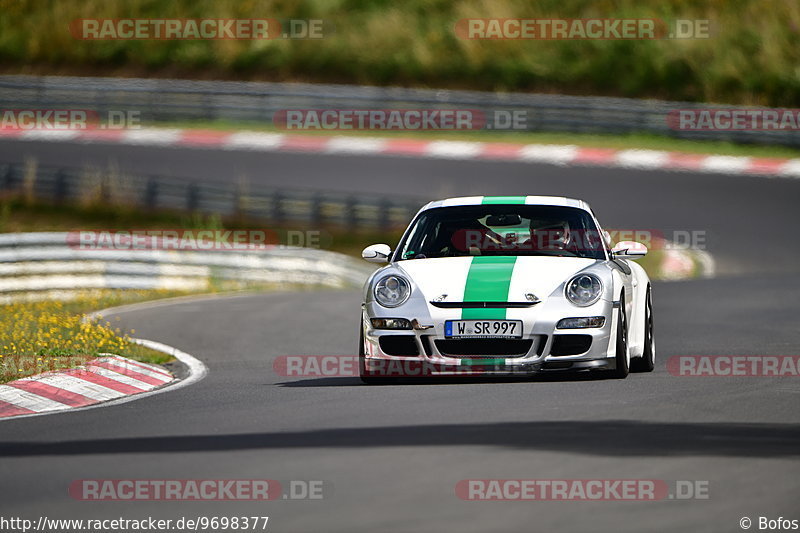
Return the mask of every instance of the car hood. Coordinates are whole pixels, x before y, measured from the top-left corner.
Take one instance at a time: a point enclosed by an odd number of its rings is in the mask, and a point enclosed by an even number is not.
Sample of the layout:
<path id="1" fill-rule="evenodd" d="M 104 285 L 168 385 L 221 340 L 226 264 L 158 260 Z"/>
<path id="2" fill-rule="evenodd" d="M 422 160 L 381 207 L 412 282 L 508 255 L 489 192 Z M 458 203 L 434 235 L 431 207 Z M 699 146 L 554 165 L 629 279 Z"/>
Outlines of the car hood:
<path id="1" fill-rule="evenodd" d="M 543 301 L 572 275 L 596 263 L 596 259 L 564 257 L 527 256 L 507 257 L 476 256 L 467 257 L 438 258 L 406 260 L 396 263 L 396 267 L 409 277 L 426 300 L 440 299 L 445 302 L 478 301 L 502 301 L 525 302 L 527 293 L 531 293 Z"/>

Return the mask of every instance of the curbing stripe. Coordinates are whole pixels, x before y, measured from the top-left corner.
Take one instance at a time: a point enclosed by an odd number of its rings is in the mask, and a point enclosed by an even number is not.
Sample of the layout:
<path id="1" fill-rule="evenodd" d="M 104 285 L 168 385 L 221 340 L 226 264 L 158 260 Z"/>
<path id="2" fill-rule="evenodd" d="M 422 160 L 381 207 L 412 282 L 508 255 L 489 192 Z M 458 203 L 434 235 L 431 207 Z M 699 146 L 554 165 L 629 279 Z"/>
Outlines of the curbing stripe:
<path id="1" fill-rule="evenodd" d="M 129 384 L 147 390 L 153 387 L 163 385 L 166 381 L 162 379 L 153 377 L 137 371 L 107 362 L 95 362 L 90 365 L 94 368 L 102 369 L 109 372 L 112 372 L 130 380 Z M 102 375 L 125 382 L 126 381 L 114 375 L 104 374 Z"/>
<path id="2" fill-rule="evenodd" d="M 17 388 L 72 407 L 79 407 L 95 403 L 96 401 L 86 396 L 55 387 L 46 383 L 39 381 L 19 380 L 6 385 Z"/>
<path id="3" fill-rule="evenodd" d="M 649 150 L 592 148 L 573 145 L 550 145 L 436 140 L 426 141 L 416 139 L 337 136 L 333 137 L 244 131 L 227 132 L 187 129 L 144 128 L 139 130 L 1 130 L 0 137 L 21 140 L 44 140 L 54 142 L 109 143 L 133 145 L 175 146 L 240 150 L 303 152 L 350 155 L 355 154 L 441 158 L 463 160 L 483 159 L 565 165 L 582 165 L 653 170 L 689 171 L 770 177 L 800 178 L 800 159 L 759 158 L 698 154 Z"/>
<path id="4" fill-rule="evenodd" d="M 35 394 L 30 392 L 6 385 L 0 385 L 0 400 L 34 412 L 38 412 L 63 409 L 69 406 L 61 402 L 58 402 Z"/>
<path id="5" fill-rule="evenodd" d="M 25 415 L 33 415 L 37 412 L 28 409 L 22 408 L 10 403 L 0 400 L 0 420 L 10 417 L 15 417 Z"/>
<path id="6" fill-rule="evenodd" d="M 136 394 L 148 390 L 136 387 L 122 381 L 105 376 L 96 371 L 90 365 L 85 368 L 71 369 L 64 372 L 67 375 L 73 376 L 91 383 L 98 384 L 102 386 L 124 394 Z"/>
<path id="7" fill-rule="evenodd" d="M 174 378 L 170 375 L 162 372 L 154 371 L 148 368 L 138 365 L 134 365 L 122 360 L 110 357 L 105 357 L 97 360 L 94 364 L 98 366 L 108 365 L 109 370 L 113 370 L 122 373 L 127 373 L 138 379 L 144 380 L 136 376 L 143 376 L 156 381 L 155 385 L 159 385 L 168 382 Z"/>
<path id="8" fill-rule="evenodd" d="M 145 363 L 126 358 L 113 354 L 99 354 L 110 357 L 110 358 L 129 365 L 138 367 L 152 371 L 163 375 L 172 378 L 172 374 L 171 374 L 158 365 Z M 102 315 L 98 315 L 97 318 L 103 317 Z M 164 300 L 159 300 L 157 301 L 161 302 Z M 110 309 L 116 309 L 115 307 Z"/>
<path id="9" fill-rule="evenodd" d="M 62 373 L 56 373 L 39 377 L 31 378 L 38 381 L 69 392 L 83 395 L 97 402 L 108 401 L 122 397 L 125 394 L 95 383 L 91 383 L 76 377 Z"/>
<path id="10" fill-rule="evenodd" d="M 149 384 L 136 379 L 122 372 L 110 370 L 95 365 L 91 360 L 86 366 L 86 371 L 83 379 L 92 380 L 97 376 L 108 379 L 114 382 L 116 386 L 124 385 L 135 389 L 135 393 L 141 392 L 149 390 L 154 387 Z"/>
<path id="11" fill-rule="evenodd" d="M 96 383 L 97 374 L 92 374 L 93 381 L 82 379 L 67 371 L 48 373 L 18 381 L 44 383 L 98 401 L 92 404 L 80 407 L 71 407 L 63 403 L 58 410 L 36 411 L 0 400 L 0 422 L 13 419 L 47 415 L 59 412 L 72 412 L 118 405 L 158 394 L 175 390 L 194 384 L 206 377 L 208 370 L 205 364 L 191 355 L 168 345 L 146 339 L 132 338 L 131 342 L 171 355 L 187 367 L 187 377 L 157 388 L 136 394 L 125 394 Z M 0 385 L 0 390 L 4 387 L 14 389 L 7 385 Z M 77 372 L 87 373 L 85 369 L 78 369 Z M 144 364 L 124 359 L 129 363 Z M 116 312 L 123 312 L 121 306 Z M 99 315 L 105 311 L 98 311 Z"/>

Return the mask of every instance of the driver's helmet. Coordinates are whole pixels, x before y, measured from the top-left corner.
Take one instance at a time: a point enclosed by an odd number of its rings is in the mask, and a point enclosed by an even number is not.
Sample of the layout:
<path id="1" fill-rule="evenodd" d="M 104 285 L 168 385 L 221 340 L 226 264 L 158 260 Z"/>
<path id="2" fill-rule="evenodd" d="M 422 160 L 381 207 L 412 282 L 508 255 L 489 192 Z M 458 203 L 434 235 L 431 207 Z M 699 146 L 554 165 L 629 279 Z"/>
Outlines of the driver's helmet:
<path id="1" fill-rule="evenodd" d="M 545 220 L 539 221 L 535 220 L 531 222 L 531 228 L 532 238 L 536 246 L 541 249 L 566 249 L 571 241 L 571 235 L 570 226 L 567 221 L 559 220 Z"/>

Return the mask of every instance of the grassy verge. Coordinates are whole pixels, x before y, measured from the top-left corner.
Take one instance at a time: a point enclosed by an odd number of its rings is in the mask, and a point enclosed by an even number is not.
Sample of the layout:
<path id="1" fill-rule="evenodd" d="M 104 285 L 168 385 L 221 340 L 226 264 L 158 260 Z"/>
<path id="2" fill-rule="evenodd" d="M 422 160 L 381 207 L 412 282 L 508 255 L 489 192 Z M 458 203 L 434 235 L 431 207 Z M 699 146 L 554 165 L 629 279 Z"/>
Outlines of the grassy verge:
<path id="1" fill-rule="evenodd" d="M 100 309 L 155 299 L 187 295 L 187 292 L 158 290 L 88 291 L 69 301 L 21 301 L 0 306 L 0 383 L 49 371 L 75 367 L 103 352 L 111 352 L 143 362 L 162 364 L 173 359 L 168 355 L 130 343 L 130 336 L 135 336 L 135 331 L 126 332 L 103 320 L 85 323 L 83 319 L 87 313 Z M 84 205 L 58 206 L 17 198 L 0 198 L 0 232 L 65 231 L 79 229 L 155 229 L 172 228 L 201 229 L 244 229 L 264 226 L 262 221 L 251 221 L 166 211 L 146 213 L 123 205 Z M 325 233 L 323 241 L 329 249 L 356 255 L 363 247 L 363 242 L 394 241 L 400 236 L 392 234 L 353 234 L 335 229 Z M 311 287 L 289 284 L 247 284 L 247 290 L 307 289 Z M 212 279 L 206 292 L 223 292 L 243 288 L 223 281 Z"/>
<path id="2" fill-rule="evenodd" d="M 505 132 L 481 130 L 460 132 L 452 131 L 408 131 L 398 132 L 376 131 L 285 131 L 260 122 L 209 121 L 187 121 L 185 122 L 162 122 L 145 125 L 151 127 L 201 129 L 233 132 L 245 130 L 250 131 L 320 136 L 344 136 L 418 139 L 423 140 L 435 140 L 535 144 L 573 145 L 597 148 L 657 150 L 704 154 L 773 158 L 800 158 L 800 149 L 780 146 L 739 144 L 730 142 L 686 140 L 651 134 L 639 133 L 622 135 L 577 133 L 535 132 Z"/>
<path id="3" fill-rule="evenodd" d="M 173 360 L 169 355 L 134 344 L 129 339 L 136 331 L 124 332 L 106 320 L 84 321 L 86 314 L 95 310 L 118 305 L 185 294 L 174 291 L 102 291 L 66 302 L 53 301 L 16 303 L 0 306 L 0 383 L 49 371 L 75 367 L 105 352 L 112 353 L 147 363 L 162 364 Z"/>
<path id="4" fill-rule="evenodd" d="M 403 3 L 374 0 L 323 2 L 316 0 L 241 2 L 234 0 L 123 1 L 87 2 L 80 0 L 1 0 L 0 59 L 4 72 L 38 72 L 66 74 L 146 75 L 210 78 L 288 80 L 388 85 L 404 85 L 664 98 L 682 100 L 794 107 L 800 105 L 800 47 L 796 46 L 800 15 L 800 4 L 793 0 L 717 2 L 688 2 L 684 0 L 592 2 L 580 0 L 540 0 L 534 3 L 523 0 L 409 0 Z M 218 40 L 78 40 L 70 34 L 68 22 L 83 18 L 259 18 L 324 20 L 321 39 Z M 708 38 L 635 40 L 594 39 L 590 40 L 465 39 L 456 34 L 455 23 L 468 18 L 604 19 L 661 19 L 669 32 L 675 29 L 677 20 L 708 20 L 710 27 Z"/>

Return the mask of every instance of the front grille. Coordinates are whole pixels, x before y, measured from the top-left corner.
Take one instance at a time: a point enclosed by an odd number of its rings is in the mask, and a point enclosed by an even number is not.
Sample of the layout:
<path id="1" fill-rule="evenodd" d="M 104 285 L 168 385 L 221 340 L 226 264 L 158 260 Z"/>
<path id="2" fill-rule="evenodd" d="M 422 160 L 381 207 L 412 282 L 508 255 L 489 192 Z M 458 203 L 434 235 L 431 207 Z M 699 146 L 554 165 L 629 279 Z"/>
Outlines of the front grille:
<path id="1" fill-rule="evenodd" d="M 438 350 L 442 355 L 458 357 L 488 357 L 507 356 L 518 357 L 526 355 L 529 351 L 533 343 L 533 339 L 436 339 L 435 343 Z"/>
<path id="2" fill-rule="evenodd" d="M 499 301 L 499 302 L 492 301 L 472 302 L 448 302 L 430 301 L 431 305 L 438 308 L 450 309 L 463 308 L 482 308 L 486 309 L 495 308 L 526 308 L 531 307 L 540 302 L 536 301 L 514 302 Z"/>
<path id="3" fill-rule="evenodd" d="M 392 356 L 418 356 L 419 352 L 417 344 L 413 335 L 384 335 L 379 337 L 379 343 L 382 351 L 386 354 Z"/>
<path id="4" fill-rule="evenodd" d="M 566 356 L 582 354 L 590 350 L 592 339 L 592 335 L 570 334 L 554 335 L 552 346 L 550 352 L 550 356 Z"/>

